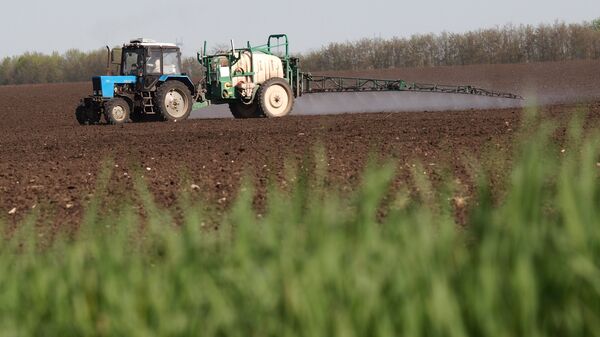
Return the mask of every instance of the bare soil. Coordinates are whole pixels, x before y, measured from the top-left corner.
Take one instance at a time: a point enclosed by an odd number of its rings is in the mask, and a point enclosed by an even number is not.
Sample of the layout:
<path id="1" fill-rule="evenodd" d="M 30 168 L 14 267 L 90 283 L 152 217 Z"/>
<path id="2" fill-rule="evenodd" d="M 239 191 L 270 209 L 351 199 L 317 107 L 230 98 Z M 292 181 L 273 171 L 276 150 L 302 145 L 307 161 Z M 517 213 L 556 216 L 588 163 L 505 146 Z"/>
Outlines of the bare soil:
<path id="1" fill-rule="evenodd" d="M 127 201 L 133 188 L 133 176 L 143 176 L 158 203 L 165 207 L 176 207 L 181 191 L 190 191 L 221 207 L 227 207 L 234 198 L 243 178 L 247 176 L 255 181 L 259 192 L 256 203 L 261 204 L 269 180 L 286 181 L 284 166 L 286 161 L 300 162 L 313 154 L 318 145 L 326 149 L 330 182 L 343 189 L 355 189 L 370 153 L 398 164 L 398 184 L 409 183 L 411 173 L 419 164 L 423 164 L 423 173 L 438 181 L 446 170 L 457 178 L 459 192 L 468 195 L 473 191 L 466 157 L 482 160 L 489 149 L 507 154 L 520 124 L 522 109 L 475 110 L 444 112 L 414 112 L 293 116 L 281 119 L 235 120 L 231 119 L 196 119 L 178 123 L 145 123 L 120 126 L 79 126 L 74 119 L 74 109 L 80 99 L 91 91 L 90 83 L 75 83 L 0 87 L 0 218 L 18 221 L 35 207 L 53 210 L 46 214 L 57 226 L 75 224 L 80 220 L 88 201 L 93 198 L 101 166 L 109 161 L 112 172 L 108 192 L 115 205 Z M 542 110 L 544 116 L 566 121 L 580 108 L 588 110 L 588 125 L 600 121 L 600 61 L 577 61 L 572 62 L 519 65 L 494 65 L 355 72 L 342 75 L 396 77 L 423 82 L 458 84 L 467 83 L 524 94 L 528 89 L 548 97 Z"/>

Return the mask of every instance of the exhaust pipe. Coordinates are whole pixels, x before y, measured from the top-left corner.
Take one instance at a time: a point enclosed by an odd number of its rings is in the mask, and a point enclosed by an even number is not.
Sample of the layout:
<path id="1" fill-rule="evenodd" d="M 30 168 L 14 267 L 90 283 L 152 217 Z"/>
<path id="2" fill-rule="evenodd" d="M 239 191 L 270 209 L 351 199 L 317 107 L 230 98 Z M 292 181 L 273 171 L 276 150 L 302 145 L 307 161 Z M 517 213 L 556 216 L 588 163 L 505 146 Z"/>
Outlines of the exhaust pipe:
<path id="1" fill-rule="evenodd" d="M 112 75 L 111 66 L 111 50 L 109 46 L 108 45 L 106 46 L 107 52 L 107 59 L 106 72 L 107 76 L 111 76 Z"/>

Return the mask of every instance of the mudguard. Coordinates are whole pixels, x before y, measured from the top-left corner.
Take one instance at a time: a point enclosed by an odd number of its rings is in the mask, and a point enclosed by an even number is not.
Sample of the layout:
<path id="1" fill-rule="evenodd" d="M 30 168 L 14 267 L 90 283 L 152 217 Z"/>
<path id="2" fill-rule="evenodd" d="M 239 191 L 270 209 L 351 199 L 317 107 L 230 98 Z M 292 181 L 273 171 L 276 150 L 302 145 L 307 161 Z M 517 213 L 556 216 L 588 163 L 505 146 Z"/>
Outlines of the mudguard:
<path id="1" fill-rule="evenodd" d="M 170 75 L 162 75 L 159 79 L 159 84 L 167 81 L 176 80 L 181 82 L 187 86 L 190 90 L 190 91 L 193 96 L 196 92 L 195 87 L 191 79 L 186 75 L 177 74 L 174 74 Z"/>

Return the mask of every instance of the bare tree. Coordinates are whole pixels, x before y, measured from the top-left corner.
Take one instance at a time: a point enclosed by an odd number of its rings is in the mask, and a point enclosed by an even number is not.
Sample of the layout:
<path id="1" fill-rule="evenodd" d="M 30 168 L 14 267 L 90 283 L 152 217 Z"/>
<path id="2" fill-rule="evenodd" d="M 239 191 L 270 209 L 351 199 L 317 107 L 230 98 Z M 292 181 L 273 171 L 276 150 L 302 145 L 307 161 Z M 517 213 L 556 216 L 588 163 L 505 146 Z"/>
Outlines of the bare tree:
<path id="1" fill-rule="evenodd" d="M 407 38 L 396 37 L 388 40 L 379 38 L 371 39 L 362 39 L 354 42 L 332 43 L 316 51 L 308 53 L 303 57 L 305 67 L 312 71 L 333 70 L 382 69 L 392 67 L 402 67 L 481 64 L 537 62 L 579 59 L 600 59 L 600 18 L 590 23 L 573 24 L 569 25 L 559 22 L 535 26 L 527 25 L 514 26 L 510 25 L 460 34 L 449 33 L 418 35 Z"/>

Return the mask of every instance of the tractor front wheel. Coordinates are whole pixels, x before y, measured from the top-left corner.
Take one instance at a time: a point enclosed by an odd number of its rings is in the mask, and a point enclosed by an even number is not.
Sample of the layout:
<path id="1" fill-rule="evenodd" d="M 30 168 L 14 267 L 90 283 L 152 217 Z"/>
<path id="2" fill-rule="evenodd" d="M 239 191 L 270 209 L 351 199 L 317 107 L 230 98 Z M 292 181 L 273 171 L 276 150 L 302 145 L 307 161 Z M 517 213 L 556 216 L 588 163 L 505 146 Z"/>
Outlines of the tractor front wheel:
<path id="1" fill-rule="evenodd" d="M 104 110 L 105 116 L 107 123 L 115 125 L 119 124 L 123 124 L 129 122 L 130 118 L 130 107 L 128 103 L 124 99 L 120 98 L 115 98 L 110 100 L 104 104 Z"/>
<path id="2" fill-rule="evenodd" d="M 282 117 L 286 116 L 291 113 L 294 105 L 294 100 L 295 100 L 292 89 L 287 81 L 282 78 L 271 78 L 262 84 L 259 90 L 258 95 L 259 107 L 266 116 L 271 118 Z"/>
<path id="3" fill-rule="evenodd" d="M 168 81 L 157 88 L 155 99 L 155 104 L 159 113 L 162 115 L 165 120 L 174 122 L 186 120 L 189 116 L 191 112 L 193 103 L 192 102 L 192 96 L 187 86 L 181 82 L 175 81 Z"/>
<path id="4" fill-rule="evenodd" d="M 76 108 L 75 116 L 77 120 L 80 125 L 94 125 L 100 123 L 100 113 L 92 108 L 87 106 L 83 103 Z"/>

